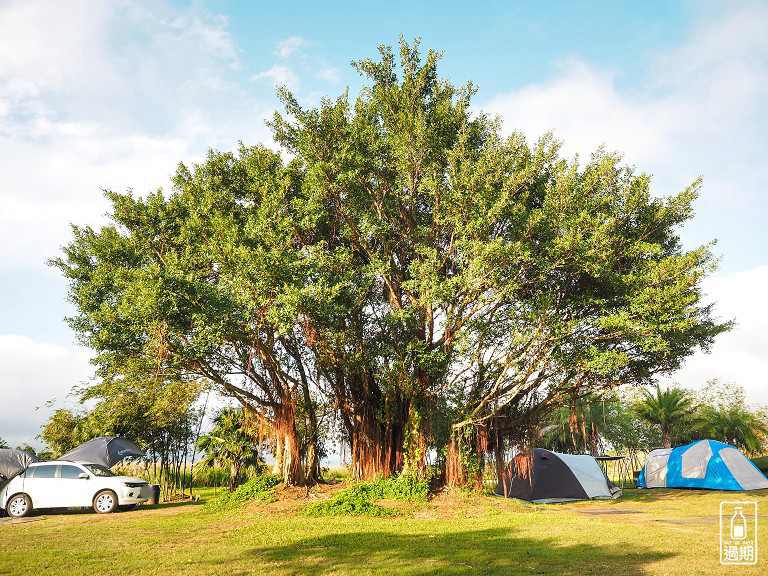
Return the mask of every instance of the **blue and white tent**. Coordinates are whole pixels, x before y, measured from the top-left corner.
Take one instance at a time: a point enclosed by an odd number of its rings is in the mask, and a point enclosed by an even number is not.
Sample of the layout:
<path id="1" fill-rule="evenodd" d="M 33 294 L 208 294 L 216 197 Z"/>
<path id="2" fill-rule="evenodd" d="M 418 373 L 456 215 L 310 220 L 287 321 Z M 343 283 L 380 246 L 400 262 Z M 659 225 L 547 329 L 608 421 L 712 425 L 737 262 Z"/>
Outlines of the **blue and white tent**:
<path id="1" fill-rule="evenodd" d="M 651 451 L 638 479 L 637 486 L 641 488 L 654 488 L 658 487 L 726 490 L 738 491 L 762 489 L 768 489 L 768 480 L 753 463 L 749 460 L 735 447 L 721 442 L 710 440 L 702 440 L 690 444 L 672 449 L 664 449 Z"/>

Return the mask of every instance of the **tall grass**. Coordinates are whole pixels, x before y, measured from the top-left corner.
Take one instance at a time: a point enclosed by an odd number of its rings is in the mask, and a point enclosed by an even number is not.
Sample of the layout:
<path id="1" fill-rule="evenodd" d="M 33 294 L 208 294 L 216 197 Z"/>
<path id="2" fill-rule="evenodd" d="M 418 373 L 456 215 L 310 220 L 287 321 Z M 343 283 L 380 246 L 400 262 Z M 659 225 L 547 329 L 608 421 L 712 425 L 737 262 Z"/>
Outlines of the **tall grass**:
<path id="1" fill-rule="evenodd" d="M 228 487 L 232 472 L 227 468 L 214 466 L 214 467 L 195 465 L 193 469 L 188 469 L 179 474 L 180 484 L 187 488 L 222 487 Z M 137 477 L 145 480 L 152 484 L 162 484 L 159 472 L 150 464 L 139 463 L 135 462 L 118 466 L 113 469 L 114 474 Z M 255 470 L 244 475 L 246 479 L 255 474 Z"/>

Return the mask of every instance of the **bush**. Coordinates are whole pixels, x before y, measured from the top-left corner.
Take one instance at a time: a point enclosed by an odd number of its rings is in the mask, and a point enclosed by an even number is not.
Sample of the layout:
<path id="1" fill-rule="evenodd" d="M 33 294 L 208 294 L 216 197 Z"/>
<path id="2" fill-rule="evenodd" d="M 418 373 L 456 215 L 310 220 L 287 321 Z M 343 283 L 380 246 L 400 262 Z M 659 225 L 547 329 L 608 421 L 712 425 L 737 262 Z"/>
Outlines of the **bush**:
<path id="1" fill-rule="evenodd" d="M 768 457 L 762 456 L 764 457 L 752 458 L 751 460 L 760 470 L 764 475 L 768 476 Z"/>
<path id="2" fill-rule="evenodd" d="M 375 516 L 379 517 L 396 515 L 396 511 L 379 506 L 355 494 L 350 494 L 345 490 L 333 498 L 327 501 L 309 505 L 304 508 L 303 513 L 308 516 L 316 517 L 325 516 Z"/>
<path id="3" fill-rule="evenodd" d="M 346 490 L 367 500 L 388 499 L 408 502 L 417 501 L 424 501 L 428 498 L 430 490 L 430 486 L 428 482 L 418 480 L 409 475 L 402 475 L 386 478 L 381 478 L 369 483 L 355 483 Z"/>
<path id="4" fill-rule="evenodd" d="M 391 516 L 396 515 L 396 511 L 373 504 L 374 500 L 385 499 L 409 502 L 426 501 L 430 491 L 430 484 L 426 481 L 420 481 L 409 475 L 402 475 L 394 477 L 381 478 L 369 483 L 359 483 L 353 484 L 328 501 L 309 505 L 303 508 L 303 513 L 309 516 L 332 516 L 341 515 L 364 516 Z"/>
<path id="5" fill-rule="evenodd" d="M 279 477 L 271 474 L 262 474 L 252 478 L 240 486 L 233 492 L 224 492 L 208 502 L 206 505 L 206 509 L 218 511 L 232 509 L 242 505 L 249 501 L 258 500 L 264 502 L 270 502 L 274 500 L 274 489 L 281 481 Z"/>

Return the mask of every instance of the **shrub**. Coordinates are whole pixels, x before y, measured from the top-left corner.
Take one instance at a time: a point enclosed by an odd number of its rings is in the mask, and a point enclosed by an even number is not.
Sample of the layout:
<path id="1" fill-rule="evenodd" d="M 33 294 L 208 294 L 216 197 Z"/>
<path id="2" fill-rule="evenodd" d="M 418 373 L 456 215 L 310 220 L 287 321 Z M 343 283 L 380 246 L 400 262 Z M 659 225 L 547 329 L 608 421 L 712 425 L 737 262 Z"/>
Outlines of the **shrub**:
<path id="1" fill-rule="evenodd" d="M 364 516 L 391 516 L 396 515 L 396 511 L 373 504 L 373 500 L 384 499 L 408 502 L 425 501 L 429 497 L 430 485 L 428 481 L 420 481 L 409 475 L 401 475 L 395 477 L 381 478 L 369 483 L 356 483 L 344 490 L 328 501 L 309 505 L 303 508 L 304 515 L 313 516 L 330 516 L 341 515 Z"/>
<path id="2" fill-rule="evenodd" d="M 418 480 L 409 475 L 401 475 L 387 478 L 381 478 L 369 483 L 357 483 L 350 486 L 347 490 L 352 494 L 356 494 L 367 500 L 388 499 L 408 502 L 417 501 L 423 501 L 428 498 L 430 490 L 430 486 L 428 482 Z"/>
<path id="3" fill-rule="evenodd" d="M 262 474 L 252 478 L 240 486 L 233 492 L 223 492 L 215 498 L 209 501 L 206 505 L 207 509 L 216 511 L 232 509 L 242 505 L 249 501 L 258 500 L 264 502 L 270 502 L 274 500 L 274 489 L 281 481 L 279 477 L 271 474 Z"/>
<path id="4" fill-rule="evenodd" d="M 303 508 L 303 514 L 314 517 L 325 516 L 337 516 L 341 515 L 352 516 L 392 516 L 396 514 L 396 511 L 378 506 L 356 494 L 351 494 L 346 490 L 327 501 L 309 505 Z"/>
<path id="5" fill-rule="evenodd" d="M 764 457 L 752 458 L 751 460 L 760 470 L 763 474 L 768 476 L 768 457 L 762 456 Z"/>

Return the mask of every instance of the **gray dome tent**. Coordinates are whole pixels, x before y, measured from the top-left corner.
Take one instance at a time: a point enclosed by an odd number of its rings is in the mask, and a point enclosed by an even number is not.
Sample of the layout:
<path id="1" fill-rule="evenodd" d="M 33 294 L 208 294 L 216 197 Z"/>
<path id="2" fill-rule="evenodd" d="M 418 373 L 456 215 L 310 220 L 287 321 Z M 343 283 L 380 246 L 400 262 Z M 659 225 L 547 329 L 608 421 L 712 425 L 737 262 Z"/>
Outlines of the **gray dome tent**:
<path id="1" fill-rule="evenodd" d="M 69 452 L 61 456 L 60 460 L 76 461 L 99 464 L 107 468 L 114 466 L 129 457 L 145 457 L 144 452 L 132 441 L 123 438 L 108 436 L 95 438 L 81 445 Z"/>
<path id="2" fill-rule="evenodd" d="M 593 456 L 562 454 L 536 447 L 529 470 L 523 454 L 517 455 L 496 487 L 496 494 L 537 503 L 560 502 L 576 500 L 618 498 L 621 494 L 621 490 L 607 478 Z"/>
<path id="3" fill-rule="evenodd" d="M 39 461 L 37 457 L 25 451 L 20 450 L 0 449 L 0 486 L 25 470 L 32 463 Z"/>

